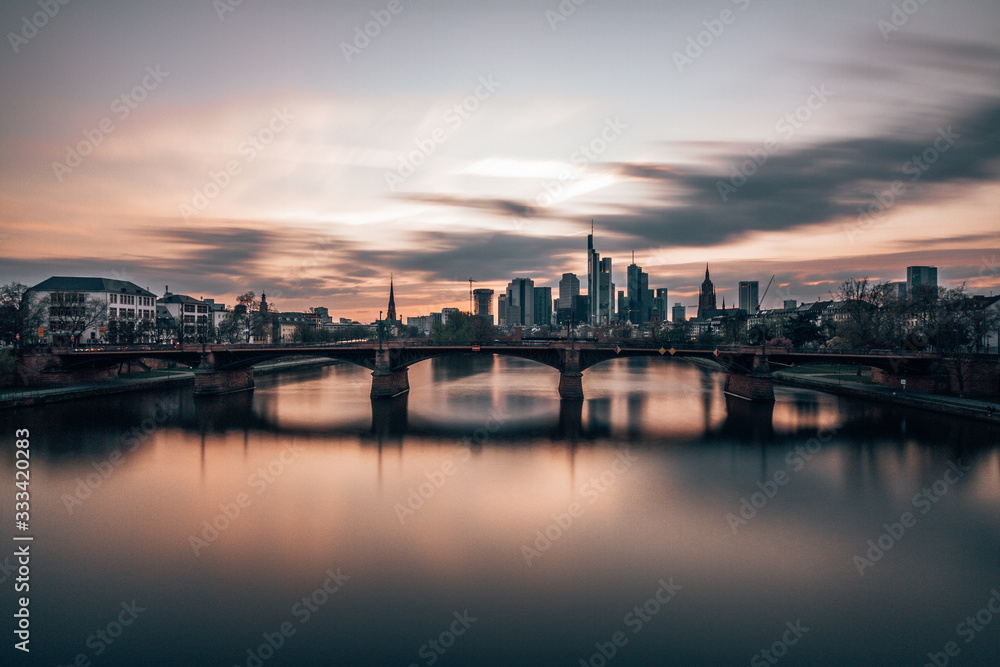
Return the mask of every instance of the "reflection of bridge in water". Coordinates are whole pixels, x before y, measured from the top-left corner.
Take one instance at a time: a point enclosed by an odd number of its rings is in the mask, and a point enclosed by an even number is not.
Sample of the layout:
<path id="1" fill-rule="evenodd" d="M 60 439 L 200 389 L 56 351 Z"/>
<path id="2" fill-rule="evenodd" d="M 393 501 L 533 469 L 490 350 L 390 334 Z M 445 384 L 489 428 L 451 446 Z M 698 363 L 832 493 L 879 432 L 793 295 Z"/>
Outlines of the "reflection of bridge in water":
<path id="1" fill-rule="evenodd" d="M 503 355 L 527 359 L 559 371 L 559 397 L 566 399 L 583 399 L 582 374 L 588 368 L 611 359 L 637 357 L 700 359 L 727 373 L 725 393 L 747 399 L 770 402 L 774 400 L 771 369 L 813 362 L 862 365 L 880 369 L 883 381 L 898 383 L 898 379 L 911 379 L 910 390 L 928 390 L 945 357 L 936 353 L 904 351 L 821 351 L 749 346 L 686 346 L 670 349 L 641 341 L 599 342 L 588 340 L 497 341 L 478 344 L 442 344 L 419 340 L 395 340 L 384 343 L 363 343 L 347 345 L 188 345 L 168 348 L 149 346 L 52 350 L 45 352 L 22 351 L 18 358 L 18 375 L 24 384 L 66 384 L 92 381 L 108 374 L 118 364 L 144 358 L 168 360 L 195 368 L 195 393 L 199 395 L 223 394 L 253 388 L 253 365 L 282 358 L 307 356 L 340 360 L 361 366 L 372 371 L 371 397 L 378 398 L 397 396 L 409 390 L 408 367 L 418 362 L 443 356 L 462 355 Z M 983 366 L 988 386 L 997 383 L 996 355 L 979 355 L 968 362 Z"/>

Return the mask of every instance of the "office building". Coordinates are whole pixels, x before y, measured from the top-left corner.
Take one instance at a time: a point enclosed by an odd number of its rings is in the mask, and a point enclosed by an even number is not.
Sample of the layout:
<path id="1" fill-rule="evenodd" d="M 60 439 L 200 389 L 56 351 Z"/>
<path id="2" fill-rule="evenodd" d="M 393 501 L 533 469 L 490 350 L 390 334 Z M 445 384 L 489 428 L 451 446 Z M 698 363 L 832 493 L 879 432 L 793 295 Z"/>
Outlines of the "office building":
<path id="1" fill-rule="evenodd" d="M 559 283 L 559 296 L 557 310 L 570 309 L 574 308 L 576 298 L 580 293 L 580 282 L 577 276 L 573 273 L 564 273 Z"/>
<path id="2" fill-rule="evenodd" d="M 478 288 L 473 291 L 473 311 L 474 315 L 485 317 L 492 325 L 494 323 L 493 316 L 493 302 L 494 290 L 486 288 Z"/>
<path id="3" fill-rule="evenodd" d="M 534 300 L 533 309 L 534 325 L 543 326 L 551 324 L 552 316 L 552 287 L 534 287 Z"/>
<path id="4" fill-rule="evenodd" d="M 758 281 L 739 281 L 739 308 L 749 315 L 755 314 L 759 308 L 759 285 Z"/>
<path id="5" fill-rule="evenodd" d="M 509 284 L 506 290 L 507 316 L 507 326 L 519 325 L 529 327 L 534 326 L 535 322 L 534 315 L 534 288 L 533 281 L 529 278 L 515 278 Z"/>
<path id="6" fill-rule="evenodd" d="M 923 266 L 911 266 L 907 268 L 906 289 L 908 297 L 912 299 L 919 297 L 920 293 L 930 293 L 936 296 L 938 284 L 937 267 Z"/>
<path id="7" fill-rule="evenodd" d="M 656 320 L 662 323 L 668 321 L 668 288 L 659 288 L 655 290 L 654 305 L 653 313 L 656 317 Z"/>
<path id="8" fill-rule="evenodd" d="M 671 321 L 675 323 L 686 321 L 686 307 L 677 302 L 672 308 Z"/>
<path id="9" fill-rule="evenodd" d="M 612 278 L 612 258 L 601 258 L 594 248 L 593 228 L 588 238 L 588 293 L 589 305 L 588 322 L 593 325 L 599 325 L 611 322 L 614 314 L 614 284 Z"/>

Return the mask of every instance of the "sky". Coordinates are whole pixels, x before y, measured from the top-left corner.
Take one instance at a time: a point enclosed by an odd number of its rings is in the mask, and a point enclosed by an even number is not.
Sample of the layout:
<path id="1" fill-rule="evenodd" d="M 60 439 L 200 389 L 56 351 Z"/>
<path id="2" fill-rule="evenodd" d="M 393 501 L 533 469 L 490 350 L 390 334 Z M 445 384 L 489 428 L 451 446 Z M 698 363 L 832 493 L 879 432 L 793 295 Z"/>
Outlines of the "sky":
<path id="1" fill-rule="evenodd" d="M 586 236 L 594 224 L 596 249 L 614 260 L 614 282 L 622 290 L 632 251 L 653 288 L 667 287 L 670 302 L 694 306 L 707 262 L 720 300 L 736 304 L 738 280 L 759 280 L 761 293 L 775 275 L 763 306 L 830 298 L 848 276 L 903 281 L 907 265 L 937 265 L 940 285 L 1000 294 L 1000 4 L 994 0 L 727 0 L 656 2 L 645 0 L 381 0 L 349 2 L 240 0 L 120 1 L 6 0 L 0 7 L 0 282 L 37 283 L 52 275 L 102 276 L 233 304 L 237 295 L 251 289 L 285 311 L 325 305 L 333 316 L 372 321 L 386 304 L 391 273 L 398 312 L 403 318 L 468 304 L 469 278 L 500 293 L 514 276 L 556 288 L 563 272 L 577 273 L 586 291 Z"/>

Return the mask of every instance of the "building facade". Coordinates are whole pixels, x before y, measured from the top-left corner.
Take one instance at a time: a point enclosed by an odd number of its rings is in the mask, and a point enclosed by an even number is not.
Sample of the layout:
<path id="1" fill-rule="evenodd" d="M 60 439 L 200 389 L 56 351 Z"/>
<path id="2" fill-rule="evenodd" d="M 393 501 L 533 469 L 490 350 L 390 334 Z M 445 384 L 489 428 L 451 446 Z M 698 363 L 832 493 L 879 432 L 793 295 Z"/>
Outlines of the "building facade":
<path id="1" fill-rule="evenodd" d="M 755 314 L 759 308 L 759 281 L 739 281 L 739 308 L 749 315 Z"/>
<path id="2" fill-rule="evenodd" d="M 156 312 L 156 295 L 128 281 L 104 278 L 59 276 L 50 278 L 30 288 L 30 292 L 37 298 L 46 300 L 47 308 L 43 317 L 44 323 L 37 333 L 37 341 L 56 345 L 94 343 L 105 342 L 109 322 L 116 320 L 140 329 L 148 329 L 149 334 L 142 334 L 143 342 L 150 341 L 155 334 Z"/>
<path id="3" fill-rule="evenodd" d="M 485 288 L 477 288 L 473 292 L 474 315 L 484 317 L 492 324 L 494 323 L 493 314 L 493 302 L 494 290 Z"/>
<path id="4" fill-rule="evenodd" d="M 509 284 L 506 290 L 507 327 L 519 325 L 529 327 L 534 326 L 535 322 L 534 313 L 534 288 L 533 281 L 529 278 L 515 278 Z"/>

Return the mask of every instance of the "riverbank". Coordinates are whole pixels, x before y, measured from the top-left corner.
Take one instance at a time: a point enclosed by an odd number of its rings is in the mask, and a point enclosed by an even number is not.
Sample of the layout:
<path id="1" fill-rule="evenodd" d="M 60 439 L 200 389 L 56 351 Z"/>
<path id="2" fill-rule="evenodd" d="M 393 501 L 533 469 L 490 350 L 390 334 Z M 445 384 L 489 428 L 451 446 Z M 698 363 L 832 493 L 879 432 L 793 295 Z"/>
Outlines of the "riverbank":
<path id="1" fill-rule="evenodd" d="M 837 376 L 821 372 L 813 374 L 797 368 L 795 372 L 783 371 L 775 372 L 773 377 L 776 384 L 805 388 L 867 400 L 876 400 L 898 405 L 923 409 L 950 415 L 976 419 L 1000 424 L 1000 403 L 988 400 L 971 399 L 907 391 L 873 383 L 863 376 L 857 377 L 853 373 Z"/>
<path id="2" fill-rule="evenodd" d="M 194 371 L 185 369 L 132 374 L 142 377 L 123 377 L 112 382 L 49 388 L 8 388 L 0 391 L 0 409 L 42 405 L 57 402 L 154 389 L 193 385 L 194 381 Z M 338 362 L 330 359 L 313 358 L 283 361 L 272 363 L 268 362 L 254 367 L 254 375 L 275 373 L 300 368 L 309 368 L 327 366 Z"/>

